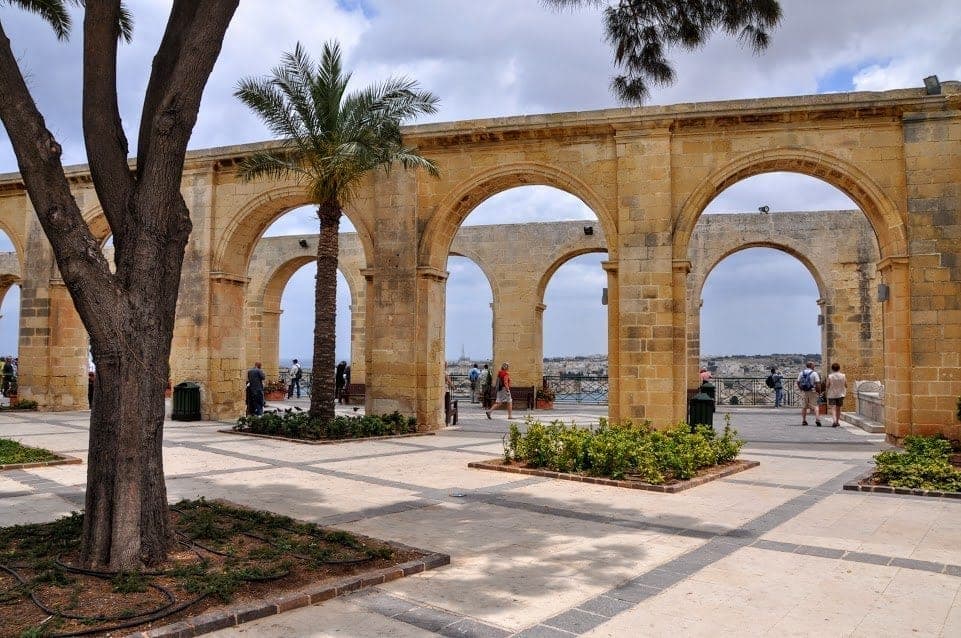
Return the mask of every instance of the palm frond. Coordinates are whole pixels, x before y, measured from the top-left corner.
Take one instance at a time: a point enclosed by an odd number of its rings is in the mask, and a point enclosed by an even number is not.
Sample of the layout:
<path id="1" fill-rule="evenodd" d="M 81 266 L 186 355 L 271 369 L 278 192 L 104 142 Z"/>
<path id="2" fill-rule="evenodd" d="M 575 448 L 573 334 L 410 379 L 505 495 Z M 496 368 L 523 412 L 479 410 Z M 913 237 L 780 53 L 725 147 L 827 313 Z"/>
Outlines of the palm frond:
<path id="1" fill-rule="evenodd" d="M 282 179 L 294 175 L 302 178 L 304 172 L 294 157 L 273 153 L 256 153 L 244 159 L 240 165 L 238 174 L 242 180 L 249 181 L 259 177 L 266 177 L 274 179 Z"/>
<path id="2" fill-rule="evenodd" d="M 67 8 L 67 4 L 80 5 L 80 0 L 0 0 L 0 5 L 7 3 L 12 6 L 37 15 L 49 24 L 53 29 L 58 39 L 63 40 L 67 39 L 72 25 L 72 21 Z"/>
<path id="3" fill-rule="evenodd" d="M 283 56 L 281 63 L 265 78 L 241 80 L 234 94 L 262 118 L 273 133 L 284 140 L 285 154 L 253 158 L 244 164 L 244 172 L 249 177 L 260 175 L 281 176 L 297 171 L 298 178 L 306 184 L 312 201 L 319 203 L 337 201 L 346 204 L 359 183 L 368 172 L 381 168 L 388 171 L 395 161 L 407 168 L 423 168 L 433 175 L 438 174 L 436 165 L 403 145 L 400 125 L 418 115 L 436 112 L 438 100 L 436 96 L 419 88 L 416 82 L 406 79 L 391 79 L 357 92 L 346 94 L 350 74 L 343 71 L 339 44 L 329 41 L 324 47 L 319 63 L 314 63 L 301 44 Z"/>

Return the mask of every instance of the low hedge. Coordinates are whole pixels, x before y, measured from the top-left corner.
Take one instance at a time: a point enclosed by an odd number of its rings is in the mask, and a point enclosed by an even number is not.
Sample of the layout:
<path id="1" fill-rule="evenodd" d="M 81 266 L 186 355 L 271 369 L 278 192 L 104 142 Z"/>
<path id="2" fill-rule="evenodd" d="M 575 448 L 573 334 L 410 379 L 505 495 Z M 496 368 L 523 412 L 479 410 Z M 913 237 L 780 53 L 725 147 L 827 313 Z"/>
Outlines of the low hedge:
<path id="1" fill-rule="evenodd" d="M 682 423 L 663 431 L 654 430 L 649 423 L 639 425 L 629 421 L 617 424 L 603 419 L 597 429 L 582 428 L 557 421 L 545 424 L 528 417 L 526 432 L 522 433 L 517 425 L 512 423 L 504 440 L 504 458 L 506 462 L 519 461 L 533 467 L 568 473 L 578 473 L 615 479 L 634 478 L 656 485 L 675 480 L 691 479 L 701 468 L 729 462 L 737 457 L 744 443 L 727 424 L 721 437 L 709 426 L 697 426 L 692 433 L 691 426 Z"/>
<path id="2" fill-rule="evenodd" d="M 362 438 L 416 433 L 416 418 L 401 415 L 398 411 L 384 415 L 338 416 L 327 422 L 311 418 L 309 413 L 296 408 L 267 412 L 260 416 L 242 416 L 233 428 L 236 431 L 309 440 Z"/>
<path id="3" fill-rule="evenodd" d="M 949 457 L 952 453 L 952 445 L 948 440 L 936 437 L 906 436 L 904 440 L 904 451 L 890 450 L 881 452 L 874 457 L 876 465 L 874 477 L 877 481 L 895 487 L 961 492 L 961 470 L 949 463 Z"/>

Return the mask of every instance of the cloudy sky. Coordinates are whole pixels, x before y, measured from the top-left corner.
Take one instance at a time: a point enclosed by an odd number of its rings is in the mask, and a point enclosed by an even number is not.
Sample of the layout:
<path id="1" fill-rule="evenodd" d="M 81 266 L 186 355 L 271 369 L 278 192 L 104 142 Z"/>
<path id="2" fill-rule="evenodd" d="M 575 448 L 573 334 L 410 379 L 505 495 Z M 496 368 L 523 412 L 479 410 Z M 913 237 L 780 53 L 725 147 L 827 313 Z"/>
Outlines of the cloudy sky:
<path id="1" fill-rule="evenodd" d="M 332 37 L 342 42 L 347 67 L 354 70 L 354 88 L 397 74 L 411 76 L 442 99 L 435 121 L 617 107 L 607 86 L 614 71 L 597 10 L 553 12 L 534 0 L 242 0 L 204 98 L 191 149 L 267 139 L 265 127 L 231 96 L 238 77 L 265 74 L 298 40 L 315 52 Z M 758 57 L 721 35 L 696 52 L 674 52 L 678 83 L 652 91 L 651 104 L 912 87 L 932 73 L 944 80 L 961 78 L 961 15 L 956 0 L 782 0 L 784 18 L 767 52 Z M 814 281 L 798 262 L 777 252 L 754 249 L 735 254 L 714 269 L 703 292 L 702 347 L 704 354 L 810 352 L 819 349 Z M 69 43 L 59 43 L 40 21 L 0 3 L 0 22 L 11 40 L 48 125 L 63 145 L 66 163 L 85 163 L 79 117 L 80 81 L 80 33 Z M 598 302 L 605 278 L 598 265 L 603 254 L 575 258 L 559 270 L 547 289 L 544 335 L 545 356 L 606 352 L 606 312 Z M 454 257 L 449 261 L 448 357 L 491 355 L 490 288 L 473 263 Z M 834 188 L 801 176 L 773 174 L 738 183 L 713 202 L 707 212 L 754 211 L 762 202 L 775 211 L 849 208 L 853 205 Z M 134 43 L 123 46 L 119 63 L 121 111 L 134 149 L 139 110 L 153 52 L 161 36 L 169 4 L 160 0 L 127 0 L 136 22 Z M 592 212 L 571 196 L 547 188 L 527 187 L 492 197 L 470 215 L 467 224 L 594 218 Z M 306 267 L 294 275 L 283 298 L 281 355 L 309 358 L 312 271 Z M 19 296 L 14 288 L 0 307 L 0 353 L 15 350 Z M 278 221 L 268 234 L 308 232 L 317 226 L 309 213 L 294 212 Z M 0 132 L 0 173 L 18 170 L 5 133 Z M 348 356 L 347 314 L 338 320 L 338 358 Z M 0 231 L 0 251 L 11 247 Z M 339 304 L 346 307 L 346 289 Z"/>

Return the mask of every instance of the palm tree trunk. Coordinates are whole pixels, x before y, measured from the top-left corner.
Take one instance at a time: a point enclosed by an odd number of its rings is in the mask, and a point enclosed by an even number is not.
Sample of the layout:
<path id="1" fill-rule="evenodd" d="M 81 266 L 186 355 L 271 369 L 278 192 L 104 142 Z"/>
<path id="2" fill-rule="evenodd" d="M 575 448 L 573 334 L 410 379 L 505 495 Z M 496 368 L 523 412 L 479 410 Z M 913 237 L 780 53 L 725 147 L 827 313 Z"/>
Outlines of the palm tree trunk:
<path id="1" fill-rule="evenodd" d="M 315 318 L 313 364 L 309 415 L 326 423 L 334 418 L 336 301 L 339 242 L 339 223 L 342 212 L 338 201 L 334 200 L 320 204 L 318 210 L 320 229 L 317 252 L 317 269 L 315 289 Z"/>

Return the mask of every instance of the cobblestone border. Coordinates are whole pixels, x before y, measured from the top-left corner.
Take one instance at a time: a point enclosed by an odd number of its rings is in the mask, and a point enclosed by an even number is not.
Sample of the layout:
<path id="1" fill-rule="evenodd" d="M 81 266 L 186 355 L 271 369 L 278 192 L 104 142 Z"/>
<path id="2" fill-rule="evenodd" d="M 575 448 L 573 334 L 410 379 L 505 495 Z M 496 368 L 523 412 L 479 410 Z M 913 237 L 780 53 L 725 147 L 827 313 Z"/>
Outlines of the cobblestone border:
<path id="1" fill-rule="evenodd" d="M 862 484 L 862 482 L 872 478 L 874 474 L 874 469 L 868 473 L 858 478 L 854 481 L 843 484 L 843 490 L 885 494 L 918 496 L 936 498 L 957 499 L 961 500 L 961 492 L 956 492 L 937 490 L 929 490 L 917 488 L 911 488 L 895 487 L 888 485 L 884 485 Z"/>
<path id="2" fill-rule="evenodd" d="M 55 454 L 56 458 L 52 460 L 26 463 L 0 465 L 0 471 L 26 469 L 53 466 L 64 465 L 83 464 L 81 458 L 60 454 Z"/>
<path id="3" fill-rule="evenodd" d="M 493 459 L 488 461 L 472 462 L 468 463 L 468 468 L 491 470 L 601 485 L 673 494 L 759 466 L 760 462 L 751 460 L 736 460 L 718 470 L 716 466 L 704 474 L 685 481 L 681 481 L 667 485 L 654 485 L 637 481 L 618 480 L 523 467 L 505 466 L 502 459 Z"/>
<path id="4" fill-rule="evenodd" d="M 393 542 L 385 543 L 398 550 L 422 552 L 426 555 L 421 558 L 374 571 L 322 582 L 271 598 L 215 610 L 171 624 L 144 631 L 129 634 L 127 638 L 190 638 L 222 629 L 238 626 L 243 623 L 312 605 L 365 588 L 381 584 L 450 564 L 450 555 L 432 552 Z"/>
<path id="5" fill-rule="evenodd" d="M 219 429 L 218 432 L 244 436 L 269 439 L 311 445 L 326 445 L 366 441 L 376 441 L 436 435 L 434 431 L 371 437 L 345 438 L 337 439 L 323 439 L 315 440 L 301 439 L 256 433 L 239 431 L 230 429 Z"/>

